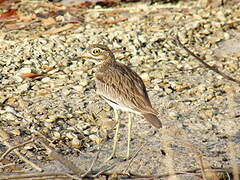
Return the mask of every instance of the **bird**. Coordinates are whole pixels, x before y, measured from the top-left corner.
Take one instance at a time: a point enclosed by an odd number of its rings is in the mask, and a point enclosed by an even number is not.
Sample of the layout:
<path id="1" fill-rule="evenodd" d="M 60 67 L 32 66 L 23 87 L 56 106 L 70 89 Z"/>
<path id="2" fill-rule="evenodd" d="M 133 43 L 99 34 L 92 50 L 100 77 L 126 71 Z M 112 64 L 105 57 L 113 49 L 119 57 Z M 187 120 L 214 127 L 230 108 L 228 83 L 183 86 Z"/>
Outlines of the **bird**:
<path id="1" fill-rule="evenodd" d="M 120 123 L 118 112 L 120 110 L 128 113 L 128 133 L 127 152 L 126 159 L 130 159 L 130 148 L 131 134 L 133 113 L 144 117 L 147 122 L 151 123 L 155 127 L 159 129 L 163 126 L 161 122 L 157 116 L 159 111 L 153 108 L 150 100 L 144 83 L 140 76 L 134 71 L 126 65 L 116 60 L 113 52 L 106 45 L 100 44 L 93 44 L 89 46 L 82 52 L 81 57 L 90 61 L 96 64 L 97 68 L 95 73 L 96 93 L 102 97 L 114 110 L 114 118 L 116 122 L 116 128 L 114 136 L 113 148 L 111 154 L 107 160 L 109 160 L 116 157 L 116 151 L 118 139 Z"/>

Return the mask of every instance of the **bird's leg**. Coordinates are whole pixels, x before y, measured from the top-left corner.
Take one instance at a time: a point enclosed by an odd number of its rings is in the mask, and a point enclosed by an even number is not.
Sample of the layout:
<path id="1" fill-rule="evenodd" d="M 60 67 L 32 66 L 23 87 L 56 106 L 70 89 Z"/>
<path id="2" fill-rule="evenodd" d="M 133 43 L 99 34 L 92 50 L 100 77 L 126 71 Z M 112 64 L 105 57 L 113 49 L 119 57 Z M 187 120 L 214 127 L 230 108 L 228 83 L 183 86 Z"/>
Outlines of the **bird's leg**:
<path id="1" fill-rule="evenodd" d="M 129 159 L 130 155 L 130 147 L 131 135 L 132 121 L 132 116 L 133 118 L 132 113 L 129 113 L 128 116 L 129 116 L 128 119 L 128 139 L 127 154 L 126 159 Z"/>
<path id="2" fill-rule="evenodd" d="M 118 135 L 119 131 L 120 123 L 117 110 L 115 109 L 114 108 L 115 120 L 117 124 L 116 125 L 116 129 L 114 137 L 114 141 L 112 153 L 108 159 L 107 160 L 107 161 L 115 157 L 117 143 L 118 141 Z"/>

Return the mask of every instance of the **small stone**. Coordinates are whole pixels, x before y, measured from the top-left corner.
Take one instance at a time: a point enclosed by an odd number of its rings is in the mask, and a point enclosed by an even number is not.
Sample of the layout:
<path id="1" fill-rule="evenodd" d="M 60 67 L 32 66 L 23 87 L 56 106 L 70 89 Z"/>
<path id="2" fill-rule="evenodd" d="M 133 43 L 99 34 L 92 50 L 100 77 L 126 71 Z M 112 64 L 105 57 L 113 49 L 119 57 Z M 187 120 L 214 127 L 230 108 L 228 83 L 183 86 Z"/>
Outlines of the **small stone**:
<path id="1" fill-rule="evenodd" d="M 34 148 L 33 145 L 29 144 L 25 146 L 24 147 L 25 150 L 30 150 Z"/>
<path id="2" fill-rule="evenodd" d="M 62 93 L 64 96 L 68 96 L 70 94 L 70 90 L 69 90 L 65 88 L 63 90 L 62 88 Z"/>
<path id="3" fill-rule="evenodd" d="M 85 135 L 89 135 L 90 134 L 90 130 L 88 129 L 87 129 L 83 131 L 84 136 Z"/>
<path id="4" fill-rule="evenodd" d="M 148 73 L 143 73 L 142 72 L 141 77 L 143 80 L 144 81 L 150 81 L 150 78 Z"/>
<path id="5" fill-rule="evenodd" d="M 55 139 L 60 139 L 61 135 L 59 132 L 55 131 L 53 133 Z"/>
<path id="6" fill-rule="evenodd" d="M 45 89 L 41 89 L 36 92 L 38 96 L 39 95 L 42 96 L 46 95 L 50 93 L 49 90 Z"/>
<path id="7" fill-rule="evenodd" d="M 20 130 L 16 129 L 15 129 L 11 131 L 12 134 L 16 136 L 19 136 L 21 134 Z"/>
<path id="8" fill-rule="evenodd" d="M 29 87 L 29 83 L 24 83 L 26 84 L 23 84 L 19 86 L 18 85 L 18 89 L 20 92 L 27 91 Z"/>
<path id="9" fill-rule="evenodd" d="M 71 142 L 72 146 L 75 148 L 80 148 L 81 146 L 81 141 L 76 137 L 74 137 Z"/>
<path id="10" fill-rule="evenodd" d="M 175 112 L 172 111 L 168 113 L 169 117 L 175 118 L 178 117 L 178 114 Z"/>
<path id="11" fill-rule="evenodd" d="M 0 129 L 0 136 L 3 140 L 7 140 L 10 139 L 10 135 L 5 131 L 6 130 Z"/>
<path id="12" fill-rule="evenodd" d="M 167 94 L 171 94 L 172 93 L 172 89 L 168 88 L 164 88 L 164 90 Z"/>
<path id="13" fill-rule="evenodd" d="M 82 131 L 88 129 L 90 127 L 90 124 L 82 121 L 79 121 L 76 126 L 78 129 Z M 89 131 L 90 130 L 88 130 L 88 131 Z"/>
<path id="14" fill-rule="evenodd" d="M 22 83 L 23 79 L 21 76 L 18 75 L 14 77 L 15 80 L 20 83 L 21 81 Z"/>
<path id="15" fill-rule="evenodd" d="M 88 85 L 88 81 L 86 80 L 82 80 L 79 82 L 79 86 L 80 85 L 84 87 L 87 85 Z"/>
<path id="16" fill-rule="evenodd" d="M 71 140 L 74 140 L 72 139 L 77 138 L 77 135 L 71 132 L 68 132 L 66 135 L 67 138 Z"/>
<path id="17" fill-rule="evenodd" d="M 53 122 L 57 119 L 53 118 L 49 118 L 44 120 L 46 121 L 44 122 L 51 123 Z"/>
<path id="18" fill-rule="evenodd" d="M 11 113 L 16 114 L 16 112 L 14 108 L 10 106 L 6 106 L 5 109 L 5 111 Z"/>
<path id="19" fill-rule="evenodd" d="M 116 124 L 114 120 L 111 120 L 107 118 L 101 118 L 100 120 L 101 128 L 109 130 L 114 128 L 115 124 Z"/>
<path id="20" fill-rule="evenodd" d="M 29 68 L 23 68 L 19 70 L 19 73 L 23 74 L 30 73 L 31 73 L 31 69 Z"/>
<path id="21" fill-rule="evenodd" d="M 140 35 L 139 34 L 138 39 L 141 43 L 143 43 L 147 42 L 147 38 L 148 39 L 145 35 Z"/>
<path id="22" fill-rule="evenodd" d="M 17 119 L 15 115 L 11 113 L 7 113 L 5 116 L 5 119 L 8 120 L 13 121 Z"/>
<path id="23" fill-rule="evenodd" d="M 73 86 L 73 89 L 79 92 L 82 92 L 84 88 L 82 87 L 84 86 L 76 85 L 78 86 Z"/>
<path id="24" fill-rule="evenodd" d="M 89 136 L 89 140 L 90 139 L 97 144 L 100 144 L 102 141 L 103 140 L 96 135 L 93 134 Z"/>
<path id="25" fill-rule="evenodd" d="M 153 89 L 156 91 L 162 90 L 161 89 L 159 85 L 155 85 Z"/>
<path id="26" fill-rule="evenodd" d="M 51 80 L 50 77 L 44 77 L 44 79 L 43 77 L 41 81 L 45 83 L 49 82 Z"/>

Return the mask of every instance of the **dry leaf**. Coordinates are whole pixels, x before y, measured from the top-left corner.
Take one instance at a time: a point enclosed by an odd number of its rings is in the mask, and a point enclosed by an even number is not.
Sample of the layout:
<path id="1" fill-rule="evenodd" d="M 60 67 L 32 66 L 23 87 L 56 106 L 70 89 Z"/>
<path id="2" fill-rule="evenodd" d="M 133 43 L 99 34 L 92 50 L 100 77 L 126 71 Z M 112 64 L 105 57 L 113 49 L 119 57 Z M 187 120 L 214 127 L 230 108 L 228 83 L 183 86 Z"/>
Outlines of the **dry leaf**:
<path id="1" fill-rule="evenodd" d="M 123 17 L 121 18 L 119 18 L 115 20 L 101 20 L 97 21 L 98 23 L 103 24 L 116 24 L 123 21 L 127 20 L 129 18 Z"/>
<path id="2" fill-rule="evenodd" d="M 65 11 L 63 10 L 58 10 L 54 11 L 50 11 L 46 13 L 37 13 L 36 16 L 40 18 L 46 18 L 59 16 L 63 16 L 65 13 Z"/>
<path id="3" fill-rule="evenodd" d="M 7 11 L 2 13 L 0 17 L 0 21 L 4 22 L 3 21 L 13 20 L 11 19 L 16 19 L 17 11 L 17 9 L 10 9 Z"/>
<path id="4" fill-rule="evenodd" d="M 115 6 L 119 4 L 119 0 L 93 0 L 95 1 L 90 0 L 86 0 L 76 5 L 75 6 L 75 7 L 82 8 L 88 8 L 92 7 L 96 5 L 99 5 L 105 7 L 111 7 Z"/>
<path id="5" fill-rule="evenodd" d="M 74 27 L 74 24 L 68 24 L 62 27 L 52 29 L 44 33 L 47 34 L 56 34 L 60 32 L 68 30 Z"/>
<path id="6" fill-rule="evenodd" d="M 119 2 L 115 0 L 96 0 L 95 3 L 96 1 L 96 5 L 98 5 L 106 7 L 112 7 L 118 5 Z"/>
<path id="7" fill-rule="evenodd" d="M 30 73 L 26 73 L 22 75 L 21 74 L 21 78 L 25 79 L 28 78 L 34 78 L 44 76 L 46 76 L 46 74 L 42 74 Z"/>
<path id="8" fill-rule="evenodd" d="M 56 24 L 56 22 L 54 18 L 50 17 L 46 19 L 43 19 L 41 20 L 44 27 L 45 26 L 46 27 L 50 25 Z"/>
<path id="9" fill-rule="evenodd" d="M 15 24 L 6 24 L 4 27 L 9 30 L 16 29 L 18 29 L 19 26 L 18 25 L 14 23 Z"/>
<path id="10" fill-rule="evenodd" d="M 54 67 L 44 65 L 42 68 L 45 70 L 49 71 L 54 69 Z"/>
<path id="11" fill-rule="evenodd" d="M 20 21 L 23 22 L 30 22 L 35 19 L 36 19 L 36 15 L 34 14 L 26 15 L 22 14 L 18 14 L 19 16 Z"/>
<path id="12" fill-rule="evenodd" d="M 7 9 L 11 8 L 11 6 L 15 3 L 21 1 L 19 0 L 0 0 L 0 8 L 3 9 Z"/>

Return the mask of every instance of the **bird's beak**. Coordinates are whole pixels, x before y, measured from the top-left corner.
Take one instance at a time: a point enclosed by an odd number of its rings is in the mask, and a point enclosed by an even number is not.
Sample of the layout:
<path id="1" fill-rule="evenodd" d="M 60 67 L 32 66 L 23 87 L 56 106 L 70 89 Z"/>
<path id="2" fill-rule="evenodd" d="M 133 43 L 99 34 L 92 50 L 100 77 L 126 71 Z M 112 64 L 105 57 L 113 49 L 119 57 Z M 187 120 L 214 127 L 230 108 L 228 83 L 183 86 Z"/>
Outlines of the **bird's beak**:
<path id="1" fill-rule="evenodd" d="M 126 52 L 126 51 L 120 48 L 116 48 L 118 49 L 111 49 L 112 53 L 121 52 Z"/>

